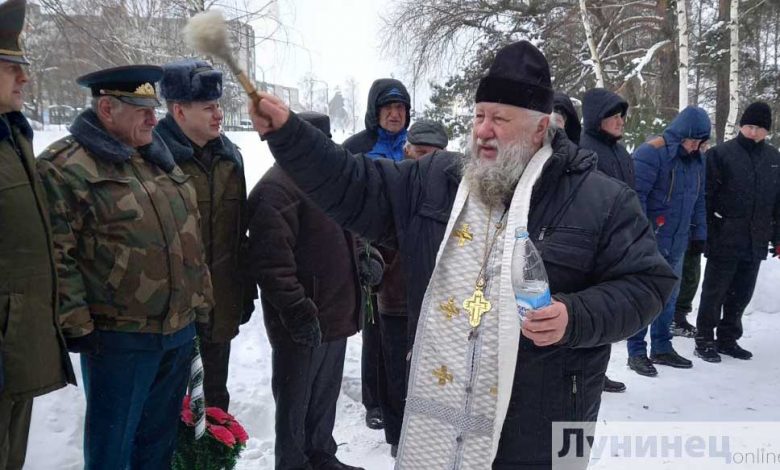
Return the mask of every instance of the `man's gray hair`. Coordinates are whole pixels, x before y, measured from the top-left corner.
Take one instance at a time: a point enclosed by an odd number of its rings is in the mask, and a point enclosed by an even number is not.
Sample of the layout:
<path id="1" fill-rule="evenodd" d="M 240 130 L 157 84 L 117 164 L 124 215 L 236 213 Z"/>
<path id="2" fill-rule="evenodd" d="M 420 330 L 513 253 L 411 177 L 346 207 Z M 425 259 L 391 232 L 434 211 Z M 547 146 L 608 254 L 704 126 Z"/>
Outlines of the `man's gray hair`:
<path id="1" fill-rule="evenodd" d="M 92 97 L 90 106 L 93 110 L 97 112 L 100 99 L 108 99 L 111 105 L 111 109 L 119 109 L 125 104 L 120 100 L 115 97 L 103 95 L 103 96 Z"/>

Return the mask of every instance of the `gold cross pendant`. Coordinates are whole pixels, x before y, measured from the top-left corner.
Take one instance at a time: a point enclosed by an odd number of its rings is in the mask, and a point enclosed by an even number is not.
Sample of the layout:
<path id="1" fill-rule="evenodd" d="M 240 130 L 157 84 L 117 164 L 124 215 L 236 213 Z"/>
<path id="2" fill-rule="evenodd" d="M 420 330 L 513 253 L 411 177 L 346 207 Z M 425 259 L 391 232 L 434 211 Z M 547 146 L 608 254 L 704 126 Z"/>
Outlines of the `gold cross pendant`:
<path id="1" fill-rule="evenodd" d="M 446 316 L 447 320 L 452 320 L 453 317 L 460 315 L 460 309 L 456 306 L 454 297 L 450 297 L 447 302 L 442 302 L 439 307 L 443 314 Z"/>
<path id="2" fill-rule="evenodd" d="M 478 286 L 475 290 L 471 297 L 465 300 L 463 304 L 464 309 L 469 313 L 469 323 L 474 329 L 480 325 L 482 316 L 491 310 L 492 306 L 490 302 L 485 297 L 482 288 Z"/>
<path id="3" fill-rule="evenodd" d="M 460 228 L 453 231 L 453 235 L 458 239 L 458 246 L 463 247 L 467 241 L 473 241 L 473 235 L 470 231 L 470 225 L 466 223 L 462 223 Z"/>
<path id="4" fill-rule="evenodd" d="M 448 382 L 452 383 L 453 379 L 453 376 L 451 372 L 449 372 L 447 366 L 443 365 L 438 369 L 433 370 L 433 376 L 438 379 L 438 384 L 443 387 Z"/>

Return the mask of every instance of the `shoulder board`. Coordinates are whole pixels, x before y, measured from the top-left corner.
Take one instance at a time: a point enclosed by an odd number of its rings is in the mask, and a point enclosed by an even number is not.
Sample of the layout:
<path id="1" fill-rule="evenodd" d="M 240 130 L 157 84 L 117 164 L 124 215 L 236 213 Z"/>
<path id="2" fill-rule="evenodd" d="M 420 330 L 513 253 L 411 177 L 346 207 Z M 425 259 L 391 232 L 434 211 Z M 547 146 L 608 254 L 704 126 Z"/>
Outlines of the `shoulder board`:
<path id="1" fill-rule="evenodd" d="M 37 158 L 51 160 L 75 143 L 76 143 L 75 139 L 70 135 L 69 135 L 49 145 Z"/>
<path id="2" fill-rule="evenodd" d="M 666 144 L 664 139 L 661 135 L 651 139 L 647 141 L 648 144 L 653 147 L 657 149 L 664 147 Z"/>

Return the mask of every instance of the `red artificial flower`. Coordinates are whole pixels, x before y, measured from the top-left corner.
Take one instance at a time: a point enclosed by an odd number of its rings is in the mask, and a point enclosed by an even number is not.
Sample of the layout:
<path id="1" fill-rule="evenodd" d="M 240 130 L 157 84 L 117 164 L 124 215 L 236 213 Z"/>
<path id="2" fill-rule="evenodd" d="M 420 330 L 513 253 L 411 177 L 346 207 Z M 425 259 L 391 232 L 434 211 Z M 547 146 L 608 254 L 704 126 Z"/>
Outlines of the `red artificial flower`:
<path id="1" fill-rule="evenodd" d="M 233 435 L 239 444 L 245 444 L 247 441 L 249 436 L 243 426 L 236 421 L 229 421 L 225 426 Z"/>
<path id="2" fill-rule="evenodd" d="M 207 428 L 214 438 L 226 446 L 232 448 L 236 443 L 236 439 L 234 436 L 226 427 L 218 425 L 208 425 Z"/>
<path id="3" fill-rule="evenodd" d="M 207 407 L 205 411 L 207 416 L 208 417 L 220 424 L 224 424 L 235 419 L 232 415 L 228 413 L 217 407 Z"/>
<path id="4" fill-rule="evenodd" d="M 663 214 L 656 216 L 655 222 L 658 227 L 665 225 L 665 217 Z"/>
<path id="5" fill-rule="evenodd" d="M 186 425 L 190 426 L 194 426 L 194 413 L 189 409 L 183 409 L 181 413 L 181 419 Z"/>

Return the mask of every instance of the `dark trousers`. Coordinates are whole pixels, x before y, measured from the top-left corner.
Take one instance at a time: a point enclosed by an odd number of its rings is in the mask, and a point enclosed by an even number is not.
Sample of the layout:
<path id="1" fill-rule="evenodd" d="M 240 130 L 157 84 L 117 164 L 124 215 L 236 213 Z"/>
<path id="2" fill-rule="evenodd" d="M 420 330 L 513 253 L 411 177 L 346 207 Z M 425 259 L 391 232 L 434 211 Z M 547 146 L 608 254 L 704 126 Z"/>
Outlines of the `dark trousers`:
<path id="1" fill-rule="evenodd" d="M 166 350 L 142 350 L 106 349 L 97 354 L 81 354 L 83 381 L 87 405 L 85 421 L 84 448 L 86 470 L 170 470 L 172 454 L 175 448 L 180 412 L 189 377 L 193 344 L 190 340 L 185 345 Z"/>
<path id="2" fill-rule="evenodd" d="M 742 321 L 742 314 L 752 298 L 759 270 L 761 260 L 744 261 L 727 259 L 709 258 L 706 265 L 697 322 L 697 344 L 701 344 L 714 341 L 717 328 L 717 342 L 724 345 L 734 344 L 743 334 Z"/>
<path id="3" fill-rule="evenodd" d="M 204 371 L 204 379 L 203 386 L 206 405 L 220 408 L 228 412 L 230 397 L 227 387 L 228 368 L 230 353 L 230 341 L 218 343 L 205 341 L 201 339 L 200 346 L 200 350 Z"/>
<path id="4" fill-rule="evenodd" d="M 676 304 L 674 318 L 675 322 L 678 323 L 685 321 L 688 313 L 692 312 L 692 303 L 698 289 L 701 273 L 701 253 L 692 253 L 690 250 L 686 252 L 683 262 L 682 275 L 680 283 L 680 289 Z"/>
<path id="5" fill-rule="evenodd" d="M 332 435 L 335 419 L 337 400 L 340 392 L 346 348 L 346 338 L 327 342 L 316 348 L 307 347 L 291 342 L 278 342 L 272 346 L 272 391 L 276 404 L 275 435 L 275 470 L 307 469 L 319 462 L 327 461 L 335 456 L 337 447 Z"/>
<path id="6" fill-rule="evenodd" d="M 28 439 L 31 418 L 33 399 L 13 400 L 9 398 L 1 398 L 0 403 L 0 470 L 21 470 L 24 464 Z"/>
<path id="7" fill-rule="evenodd" d="M 380 325 L 382 349 L 386 378 L 385 399 L 380 405 L 385 426 L 385 434 L 387 443 L 394 445 L 399 444 L 406 395 L 407 375 L 407 316 L 381 315 Z"/>
<path id="8" fill-rule="evenodd" d="M 372 295 L 373 313 L 373 323 L 367 320 L 364 325 L 362 331 L 361 377 L 362 395 L 362 402 L 367 411 L 372 409 L 381 408 L 386 399 L 386 377 L 381 337 L 381 317 L 377 308 L 376 297 Z"/>

